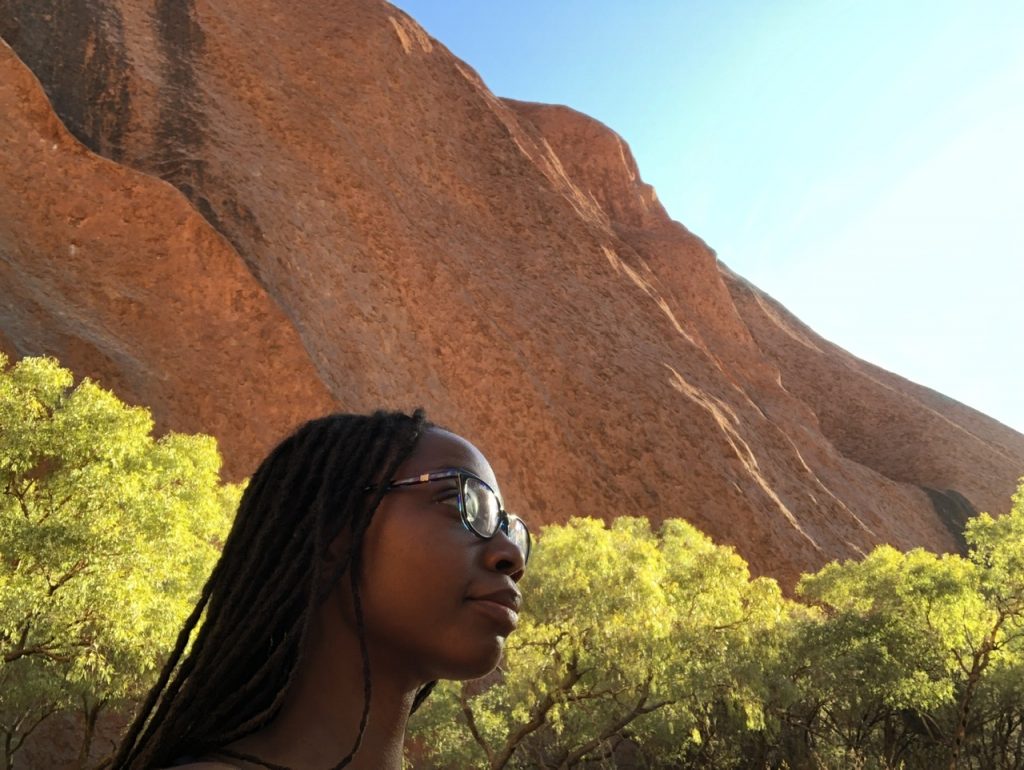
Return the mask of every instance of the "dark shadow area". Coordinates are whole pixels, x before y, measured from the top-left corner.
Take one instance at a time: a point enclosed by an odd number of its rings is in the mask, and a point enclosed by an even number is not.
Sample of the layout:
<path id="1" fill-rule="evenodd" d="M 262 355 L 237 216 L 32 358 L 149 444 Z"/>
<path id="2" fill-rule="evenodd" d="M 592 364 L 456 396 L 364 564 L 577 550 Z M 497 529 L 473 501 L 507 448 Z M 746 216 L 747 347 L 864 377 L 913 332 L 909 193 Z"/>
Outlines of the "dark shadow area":
<path id="1" fill-rule="evenodd" d="M 959 553 L 965 556 L 967 552 L 967 543 L 964 537 L 964 530 L 968 520 L 979 513 L 967 498 L 955 490 L 939 490 L 924 486 L 920 486 L 928 495 L 941 521 L 957 542 Z"/>
<path id="2" fill-rule="evenodd" d="M 72 134 L 92 151 L 117 161 L 123 158 L 123 142 L 130 118 L 130 97 L 125 52 L 123 22 L 120 12 L 102 0 L 0 0 L 0 35 L 39 79 L 57 115 Z"/>

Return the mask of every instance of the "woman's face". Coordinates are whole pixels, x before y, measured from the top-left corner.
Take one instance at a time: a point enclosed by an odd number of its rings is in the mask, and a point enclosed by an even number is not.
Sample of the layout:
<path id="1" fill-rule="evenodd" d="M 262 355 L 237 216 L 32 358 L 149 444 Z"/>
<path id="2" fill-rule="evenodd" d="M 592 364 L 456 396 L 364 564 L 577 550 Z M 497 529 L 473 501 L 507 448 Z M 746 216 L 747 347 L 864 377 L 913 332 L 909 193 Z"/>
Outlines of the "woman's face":
<path id="1" fill-rule="evenodd" d="M 468 530 L 461 521 L 457 499 L 458 479 L 450 478 L 393 489 L 384 496 L 364 537 L 361 591 L 366 637 L 374 665 L 401 666 L 422 682 L 438 679 L 463 679 L 481 677 L 498 665 L 506 636 L 515 629 L 520 596 L 515 584 L 523 574 L 523 556 L 502 531 L 486 541 Z M 484 480 L 500 496 L 499 488 L 489 463 L 469 441 L 446 431 L 432 427 L 424 433 L 411 457 L 396 471 L 393 481 L 445 469 L 462 469 Z"/>

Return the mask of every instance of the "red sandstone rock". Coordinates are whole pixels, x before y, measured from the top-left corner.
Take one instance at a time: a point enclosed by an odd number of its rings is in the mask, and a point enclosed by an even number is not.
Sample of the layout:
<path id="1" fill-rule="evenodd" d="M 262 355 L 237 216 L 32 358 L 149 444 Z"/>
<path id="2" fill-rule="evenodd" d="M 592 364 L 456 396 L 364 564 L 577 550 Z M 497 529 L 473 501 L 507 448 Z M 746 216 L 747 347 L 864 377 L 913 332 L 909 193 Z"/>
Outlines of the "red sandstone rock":
<path id="1" fill-rule="evenodd" d="M 1023 435 L 956 401 L 861 360 L 817 335 L 772 299 L 728 270 L 723 269 L 738 309 L 764 354 L 779 366 L 784 387 L 815 410 L 823 433 L 843 455 L 898 481 L 939 490 L 957 490 L 981 510 L 1000 513 L 1008 508 L 1007 495 L 1022 472 L 1021 459 L 1024 455 Z"/>
<path id="2" fill-rule="evenodd" d="M 0 34 L 17 52 L 0 45 L 0 350 L 18 354 L 48 353 L 153 410 L 161 427 L 216 434 L 232 476 L 245 475 L 275 440 L 301 419 L 330 410 L 425 405 L 433 419 L 473 438 L 492 460 L 510 505 L 536 524 L 581 515 L 683 516 L 785 584 L 827 560 L 858 555 L 880 542 L 952 550 L 958 517 L 973 507 L 1002 511 L 1024 466 L 1024 437 L 945 397 L 860 361 L 818 337 L 768 298 L 720 265 L 707 245 L 667 216 L 620 136 L 569 108 L 498 100 L 474 73 L 402 12 L 378 0 L 290 3 L 267 0 L 65 3 L 54 0 L 0 0 Z"/>
<path id="3" fill-rule="evenodd" d="M 313 412 L 330 410 L 333 402 L 317 376 L 290 321 L 266 295 L 227 241 L 198 215 L 182 194 L 166 183 L 94 155 L 71 137 L 52 111 L 37 81 L 6 44 L 0 43 L 0 225 L 1 348 L 11 355 L 53 355 L 81 376 L 92 376 L 130 402 L 151 406 L 159 427 L 231 437 L 223 446 L 227 474 L 238 479 L 253 471 L 254 454 L 236 450 L 247 445 L 265 446 Z"/>
<path id="4" fill-rule="evenodd" d="M 161 213 L 153 224 L 138 224 L 130 240 L 152 244 L 144 257 L 128 240 L 110 248 L 121 266 L 95 271 L 91 282 L 57 280 L 51 267 L 51 210 L 96 217 L 120 183 L 71 181 L 9 229 L 19 234 L 18 270 L 44 272 L 51 281 L 42 303 L 10 268 L 2 280 L 24 299 L 4 317 L 3 332 L 21 352 L 50 352 L 156 409 L 165 425 L 217 434 L 234 468 L 248 468 L 286 422 L 324 409 L 330 396 L 345 409 L 424 404 L 434 419 L 472 437 L 492 459 L 511 505 L 534 521 L 561 521 L 573 515 L 685 516 L 720 541 L 735 544 L 756 570 L 791 582 L 799 572 L 883 543 L 951 549 L 957 542 L 922 486 L 957 490 L 977 506 L 1004 509 L 1024 460 L 1019 435 L 895 377 L 846 375 L 860 365 L 833 348 L 786 347 L 783 331 L 698 238 L 667 217 L 621 139 L 601 124 L 566 108 L 498 100 L 471 70 L 398 10 L 376 1 L 288 4 L 265 0 L 84 4 L 68 10 L 53 0 L 0 0 L 3 35 L 42 82 L 57 115 L 86 146 L 118 163 L 102 166 L 137 180 L 126 168 L 161 177 L 185 193 L 195 209 L 166 225 L 167 187 L 140 184 L 133 210 Z M 183 294 L 170 318 L 160 315 L 153 274 L 168 235 L 184 228 L 214 242 L 232 281 L 245 282 L 235 251 L 267 294 L 252 295 L 257 306 L 230 310 L 230 292 Z M 234 386 L 259 388 L 259 404 L 279 402 L 288 416 L 253 424 L 254 409 L 238 410 L 218 366 L 202 366 L 224 337 L 188 336 L 195 356 L 172 359 L 166 341 L 189 312 L 221 318 L 215 326 L 248 341 L 275 330 L 278 350 L 302 362 L 267 375 L 265 357 L 251 345 L 232 354 Z M 131 312 L 149 315 L 132 338 L 87 334 L 110 309 L 83 296 L 132 296 Z M 206 266 L 195 261 L 173 272 L 194 279 Z M 875 405 L 899 441 L 880 436 Z M 32 126 L 53 117 L 18 106 Z M 64 318 L 54 308 L 65 303 L 76 311 Z M 70 142 L 56 156 L 82 152 Z M 4 150 L 14 168 L 20 148 Z M 966 446 L 948 440 L 971 434 Z"/>

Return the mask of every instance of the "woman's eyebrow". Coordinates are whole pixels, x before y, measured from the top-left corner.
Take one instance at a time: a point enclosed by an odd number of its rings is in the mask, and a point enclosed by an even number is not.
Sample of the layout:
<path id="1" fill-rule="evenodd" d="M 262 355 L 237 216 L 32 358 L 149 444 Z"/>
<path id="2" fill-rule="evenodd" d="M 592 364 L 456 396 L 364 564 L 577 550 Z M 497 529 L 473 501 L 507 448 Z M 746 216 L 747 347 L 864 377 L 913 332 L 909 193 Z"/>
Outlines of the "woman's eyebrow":
<path id="1" fill-rule="evenodd" d="M 481 471 L 461 465 L 446 465 L 435 466 L 418 472 L 410 473 L 407 478 L 404 474 L 399 477 L 403 480 L 422 479 L 429 475 L 452 473 L 452 476 L 444 476 L 432 479 L 434 481 L 455 480 L 454 473 L 461 473 L 476 478 L 485 479 Z"/>
<path id="2" fill-rule="evenodd" d="M 459 472 L 475 476 L 480 476 L 479 471 L 464 466 L 456 465 L 443 465 L 427 472 L 430 473 L 439 473 L 452 471 L 455 472 Z"/>

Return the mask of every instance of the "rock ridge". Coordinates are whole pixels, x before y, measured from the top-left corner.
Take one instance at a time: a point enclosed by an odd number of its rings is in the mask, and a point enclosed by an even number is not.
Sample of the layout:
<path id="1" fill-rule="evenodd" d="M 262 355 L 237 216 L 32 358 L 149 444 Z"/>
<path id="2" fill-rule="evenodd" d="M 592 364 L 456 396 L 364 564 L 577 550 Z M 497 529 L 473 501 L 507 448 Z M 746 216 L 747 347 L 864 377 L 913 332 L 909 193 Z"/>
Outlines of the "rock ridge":
<path id="1" fill-rule="evenodd" d="M 215 433 L 234 473 L 243 474 L 295 422 L 328 410 L 426 406 L 432 419 L 473 438 L 492 461 L 507 497 L 533 523 L 564 521 L 571 515 L 685 517 L 719 541 L 734 545 L 758 574 L 773 574 L 790 587 L 800 572 L 886 544 L 951 551 L 961 547 L 954 524 L 966 508 L 1004 509 L 1024 462 L 1024 438 L 978 413 L 854 358 L 823 340 L 719 262 L 708 244 L 668 217 L 621 136 L 570 108 L 498 99 L 475 73 L 403 12 L 377 0 L 318 0 L 286 7 L 276 0 L 100 1 L 63 18 L 58 0 L 0 0 L 1 33 L 14 50 L 0 65 L 23 84 L 26 64 L 39 82 L 3 91 L 3 110 L 19 121 L 0 145 L 0 169 L 18 181 L 0 200 L 0 285 L 11 298 L 0 317 L 0 343 L 21 353 L 48 351 L 131 399 L 152 404 L 162 427 Z M 62 123 L 91 153 L 68 137 L 47 154 L 40 149 Z M 78 234 L 74 221 L 93 223 L 89 240 Z"/>

